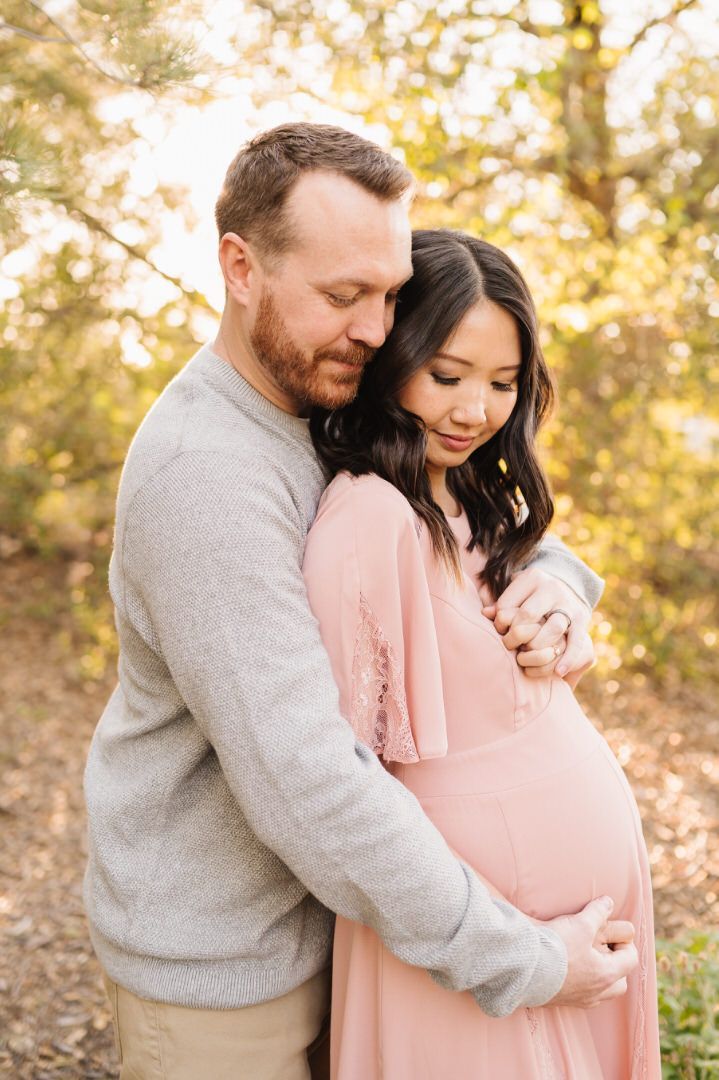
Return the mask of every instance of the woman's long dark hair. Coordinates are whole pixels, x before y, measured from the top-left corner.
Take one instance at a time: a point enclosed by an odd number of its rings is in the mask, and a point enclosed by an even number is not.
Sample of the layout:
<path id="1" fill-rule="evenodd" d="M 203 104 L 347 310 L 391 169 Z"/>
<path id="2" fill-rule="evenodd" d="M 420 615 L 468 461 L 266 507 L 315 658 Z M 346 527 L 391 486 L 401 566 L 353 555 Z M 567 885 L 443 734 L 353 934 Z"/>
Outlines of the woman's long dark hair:
<path id="1" fill-rule="evenodd" d="M 490 440 L 476 449 L 463 465 L 447 470 L 447 486 L 467 514 L 472 536 L 469 548 L 480 547 L 488 556 L 481 578 L 496 597 L 504 590 L 514 573 L 529 560 L 551 521 L 554 507 L 547 482 L 534 446 L 537 430 L 552 407 L 554 396 L 552 381 L 539 344 L 536 311 L 526 283 L 512 260 L 497 247 L 463 233 L 442 229 L 413 232 L 413 276 L 401 290 L 393 330 L 364 373 L 357 396 L 348 406 L 333 410 L 313 409 L 309 426 L 320 461 L 330 477 L 343 470 L 355 475 L 375 473 L 399 489 L 428 528 L 435 552 L 459 574 L 459 555 L 454 535 L 440 507 L 434 502 L 425 466 L 427 436 L 420 419 L 398 405 L 397 396 L 405 384 L 441 350 L 468 311 L 477 303 L 485 300 L 500 306 L 514 318 L 522 346 L 517 401 L 507 422 Z M 519 513 L 517 487 L 526 504 L 523 520 Z"/>

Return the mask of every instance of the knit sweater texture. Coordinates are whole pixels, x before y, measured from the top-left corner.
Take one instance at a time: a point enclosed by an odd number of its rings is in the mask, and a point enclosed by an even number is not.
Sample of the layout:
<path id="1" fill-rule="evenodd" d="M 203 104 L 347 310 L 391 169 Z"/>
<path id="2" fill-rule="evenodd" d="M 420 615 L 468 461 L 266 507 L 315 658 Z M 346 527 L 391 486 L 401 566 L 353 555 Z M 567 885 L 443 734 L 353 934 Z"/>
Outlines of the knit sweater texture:
<path id="1" fill-rule="evenodd" d="M 120 647 L 119 680 L 94 734 L 84 780 L 90 833 L 85 899 L 94 947 L 109 977 L 143 998 L 185 1006 L 222 1009 L 250 1005 L 286 993 L 329 964 L 334 911 L 371 926 L 401 960 L 425 968 L 446 987 L 470 991 L 490 1016 L 545 1003 L 559 990 L 566 972 L 565 948 L 554 933 L 538 929 L 507 903 L 493 900 L 471 870 L 456 859 L 410 793 L 393 779 L 342 718 L 329 661 L 309 607 L 301 571 L 304 542 L 325 482 L 314 453 L 306 421 L 279 410 L 205 345 L 168 386 L 148 414 L 131 446 L 120 485 L 110 583 Z M 559 542 L 544 547 L 539 562 L 594 603 L 602 584 Z"/>

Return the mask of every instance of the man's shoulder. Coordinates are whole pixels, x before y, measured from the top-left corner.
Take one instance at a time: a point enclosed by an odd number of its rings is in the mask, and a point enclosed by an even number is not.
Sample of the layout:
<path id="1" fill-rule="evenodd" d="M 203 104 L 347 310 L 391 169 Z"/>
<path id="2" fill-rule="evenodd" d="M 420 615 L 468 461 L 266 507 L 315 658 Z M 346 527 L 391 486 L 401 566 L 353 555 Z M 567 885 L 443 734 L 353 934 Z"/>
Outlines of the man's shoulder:
<path id="1" fill-rule="evenodd" d="M 219 514 L 230 505 L 239 507 L 255 505 L 263 501 L 291 505 L 294 485 L 280 456 L 241 445 L 218 448 L 192 446 L 179 448 L 157 460 L 147 463 L 138 475 L 132 476 L 133 461 L 129 457 L 119 495 L 120 506 L 155 503 L 160 511 L 183 507 L 187 509 L 205 507 Z"/>
<path id="2" fill-rule="evenodd" d="M 278 464 L 241 451 L 221 454 L 197 450 L 179 451 L 145 477 L 134 490 L 121 491 L 118 506 L 115 547 L 123 552 L 123 564 L 128 572 L 143 574 L 156 558 L 172 558 L 179 566 L 188 552 L 213 551 L 218 560 L 229 557 L 234 560 L 242 550 L 255 566 L 271 562 L 275 568 L 288 561 L 298 564 L 313 508 L 303 506 Z"/>
<path id="3" fill-rule="evenodd" d="M 253 431 L 260 432 L 260 426 L 248 412 L 237 407 L 204 376 L 204 353 L 201 349 L 175 376 L 160 393 L 141 423 L 130 446 L 128 459 L 154 454 L 170 458 L 181 452 L 196 450 L 208 452 L 224 451 L 230 454 L 253 442 Z"/>
<path id="4" fill-rule="evenodd" d="M 216 498 L 219 491 L 229 487 L 235 492 L 265 488 L 294 491 L 310 487 L 314 510 L 323 483 L 319 466 L 311 446 L 291 446 L 280 432 L 274 432 L 248 409 L 230 401 L 203 379 L 195 357 L 162 392 L 141 424 L 129 448 L 120 485 L 119 507 L 132 501 L 142 492 L 169 493 L 175 498 L 198 500 Z"/>

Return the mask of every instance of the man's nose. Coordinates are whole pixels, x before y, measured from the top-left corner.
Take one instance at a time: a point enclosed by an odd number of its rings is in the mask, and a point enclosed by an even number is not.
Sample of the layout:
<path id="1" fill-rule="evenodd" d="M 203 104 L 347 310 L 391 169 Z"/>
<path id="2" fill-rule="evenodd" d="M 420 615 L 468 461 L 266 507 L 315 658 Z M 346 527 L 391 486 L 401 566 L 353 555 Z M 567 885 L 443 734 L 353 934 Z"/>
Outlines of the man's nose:
<path id="1" fill-rule="evenodd" d="M 379 348 L 384 342 L 391 325 L 391 320 L 388 324 L 386 305 L 382 302 L 381 304 L 364 305 L 362 309 L 355 312 L 353 320 L 347 331 L 347 335 L 351 340 L 363 343 L 373 348 Z"/>

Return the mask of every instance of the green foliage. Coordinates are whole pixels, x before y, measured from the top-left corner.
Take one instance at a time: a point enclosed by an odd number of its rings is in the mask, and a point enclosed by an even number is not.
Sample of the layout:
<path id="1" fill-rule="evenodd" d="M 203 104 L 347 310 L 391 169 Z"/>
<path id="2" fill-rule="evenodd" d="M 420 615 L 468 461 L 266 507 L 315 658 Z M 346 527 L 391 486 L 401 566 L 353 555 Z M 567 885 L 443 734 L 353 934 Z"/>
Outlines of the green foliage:
<path id="1" fill-rule="evenodd" d="M 56 173 L 54 156 L 45 143 L 38 125 L 27 104 L 23 104 L 11 115 L 3 115 L 0 119 L 0 229 L 7 236 L 11 236 L 16 226 L 22 202 L 31 189 L 38 196 L 52 198 L 58 193 L 59 181 Z"/>
<path id="2" fill-rule="evenodd" d="M 0 491 L 0 513 L 5 529 L 42 549 L 83 550 L 98 532 L 107 534 L 113 518 L 114 493 L 125 452 L 140 418 L 195 344 L 187 325 L 187 307 L 177 301 L 142 319 L 136 309 L 116 304 L 125 269 L 121 261 L 80 254 L 75 244 L 66 243 L 19 296 L 8 302 L 0 323 L 6 343 L 0 346 L 0 402 L 8 403 L 0 412 L 0 439 L 5 448 Z M 143 367 L 123 361 L 123 342 L 130 340 L 138 349 L 140 340 L 153 350 L 155 361 Z"/>
<path id="3" fill-rule="evenodd" d="M 684 942 L 658 942 L 659 1003 L 663 1080 L 708 1080 L 719 1075 L 719 936 L 700 933 Z"/>
<path id="4" fill-rule="evenodd" d="M 712 16 L 707 0 L 680 0 L 647 23 L 637 2 L 634 31 L 601 3 L 538 5 L 490 0 L 369 0 L 265 0 L 237 10 L 253 22 L 253 35 L 235 39 L 239 68 L 269 97 L 301 93 L 312 117 L 321 66 L 323 100 L 381 128 L 420 179 L 415 223 L 469 229 L 508 249 L 523 267 L 538 303 L 548 357 L 558 376 L 562 406 L 544 439 L 557 500 L 556 530 L 608 580 L 597 623 L 601 674 L 640 682 L 716 681 L 718 522 L 715 455 L 719 429 L 719 296 L 715 263 L 719 246 L 719 60 L 700 30 Z M 109 534 L 118 469 L 132 432 L 161 386 L 193 350 L 206 304 L 174 275 L 159 309 L 145 298 L 159 280 L 151 257 L 163 208 L 182 206 L 182 191 L 157 189 L 140 199 L 129 192 L 128 178 L 141 141 L 131 119 L 110 122 L 106 106 L 117 93 L 187 77 L 192 84 L 192 51 L 184 28 L 199 6 L 135 0 L 89 0 L 70 6 L 66 30 L 86 44 L 91 63 L 75 47 L 36 39 L 61 34 L 26 0 L 6 4 L 3 17 L 36 37 L 0 33 L 0 100 L 7 113 L 0 129 L 0 186 L 5 188 L 5 250 L 21 243 L 24 263 L 11 273 L 17 289 L 0 314 L 0 530 L 27 544 L 76 552 Z"/>
<path id="5" fill-rule="evenodd" d="M 133 431 L 161 387 L 196 346 L 190 326 L 195 313 L 208 310 L 202 297 L 182 289 L 180 282 L 157 272 L 148 253 L 160 237 L 158 222 L 164 210 L 181 206 L 183 190 L 155 188 L 141 198 L 130 192 L 128 180 L 142 142 L 127 109 L 115 121 L 107 110 L 117 95 L 156 91 L 193 78 L 198 64 L 190 35 L 174 21 L 192 15 L 194 4 L 160 4 L 145 0 L 102 0 L 68 5 L 61 20 L 45 15 L 38 4 L 17 0 L 3 7 L 6 30 L 0 30 L 0 218 L 4 300 L 0 312 L 0 520 L 3 533 L 44 550 L 93 548 L 97 536 L 109 538 L 119 469 Z M 148 305 L 144 296 L 165 277 L 165 303 Z"/>
<path id="6" fill-rule="evenodd" d="M 94 109 L 99 99 L 131 89 L 156 92 L 180 85 L 191 85 L 203 63 L 192 35 L 177 25 L 197 11 L 195 5 L 181 0 L 166 5 L 143 0 L 93 0 L 67 5 L 60 16 L 51 14 L 36 0 L 7 0 L 0 19 L 0 215 L 6 247 L 22 239 L 22 208 L 50 198 L 70 210 L 85 186 L 89 152 L 101 150 L 110 133 Z"/>

